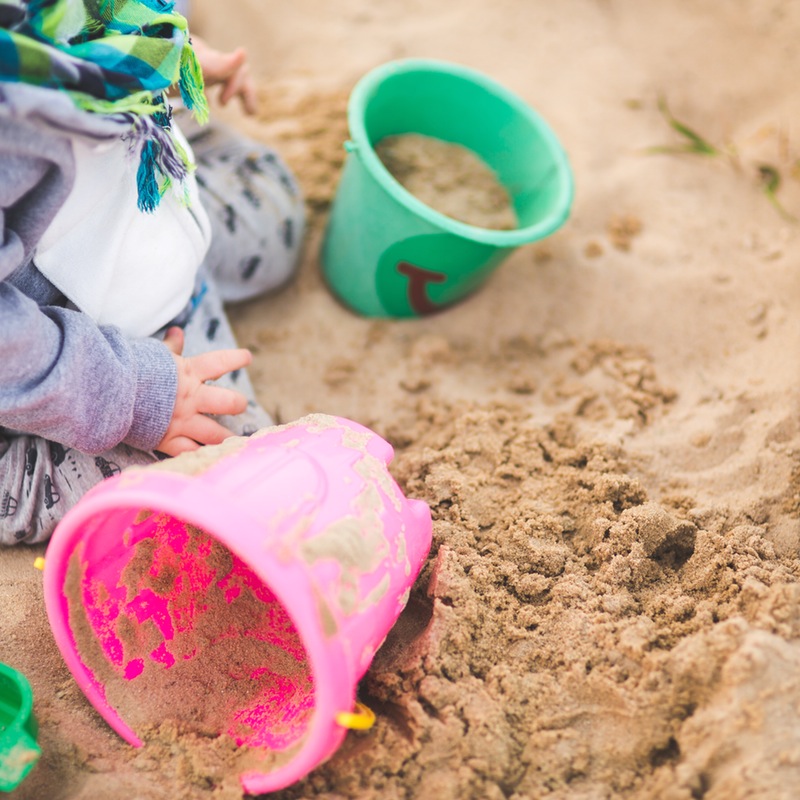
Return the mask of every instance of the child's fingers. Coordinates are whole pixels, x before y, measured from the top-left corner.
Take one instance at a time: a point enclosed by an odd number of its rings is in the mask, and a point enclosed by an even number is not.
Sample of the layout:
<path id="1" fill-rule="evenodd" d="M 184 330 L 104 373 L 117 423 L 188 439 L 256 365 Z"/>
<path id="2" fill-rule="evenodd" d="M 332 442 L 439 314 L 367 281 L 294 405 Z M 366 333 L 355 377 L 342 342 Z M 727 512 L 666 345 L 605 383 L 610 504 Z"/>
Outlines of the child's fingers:
<path id="1" fill-rule="evenodd" d="M 247 52 L 244 48 L 240 47 L 228 55 L 227 72 L 228 76 L 233 75 L 240 70 L 246 62 L 248 58 Z"/>
<path id="2" fill-rule="evenodd" d="M 191 359 L 193 372 L 201 382 L 217 379 L 229 373 L 248 366 L 252 360 L 252 355 L 249 350 L 243 348 L 213 351 L 196 356 Z"/>
<path id="3" fill-rule="evenodd" d="M 217 52 L 215 58 L 208 71 L 208 82 L 210 85 L 228 80 L 237 73 L 247 60 L 247 53 L 242 47 L 229 53 Z"/>
<path id="4" fill-rule="evenodd" d="M 183 453 L 197 450 L 200 446 L 196 441 L 184 436 L 174 436 L 163 442 L 156 448 L 158 452 L 162 452 L 166 455 L 174 457 Z"/>
<path id="5" fill-rule="evenodd" d="M 224 107 L 233 98 L 239 96 L 247 113 L 252 114 L 257 110 L 257 95 L 254 82 L 251 76 L 247 65 L 243 65 L 237 72 L 228 79 L 220 95 L 220 102 Z"/>
<path id="6" fill-rule="evenodd" d="M 225 52 L 209 46 L 200 37 L 192 36 L 192 43 L 203 73 L 205 84 L 210 86 L 225 80 L 235 73 L 247 59 L 247 52 L 242 46 L 231 52 Z"/>
<path id="7" fill-rule="evenodd" d="M 231 431 L 212 419 L 201 414 L 197 414 L 185 422 L 181 427 L 182 433 L 196 442 L 203 445 L 217 444 L 234 435 Z"/>
<path id="8" fill-rule="evenodd" d="M 168 349 L 174 354 L 180 356 L 182 353 L 184 345 L 184 334 L 182 329 L 176 325 L 168 329 L 163 340 L 163 342 Z"/>
<path id="9" fill-rule="evenodd" d="M 219 97 L 221 105 L 226 106 L 231 99 L 236 96 L 240 86 L 241 80 L 241 73 L 236 73 L 228 78 Z"/>
<path id="10" fill-rule="evenodd" d="M 258 94 L 255 82 L 248 70 L 243 82 L 240 93 L 245 112 L 250 115 L 255 115 L 258 110 Z"/>
<path id="11" fill-rule="evenodd" d="M 247 407 L 247 398 L 237 391 L 222 387 L 205 385 L 198 390 L 197 401 L 197 410 L 202 413 L 217 415 L 236 415 L 245 411 Z"/>

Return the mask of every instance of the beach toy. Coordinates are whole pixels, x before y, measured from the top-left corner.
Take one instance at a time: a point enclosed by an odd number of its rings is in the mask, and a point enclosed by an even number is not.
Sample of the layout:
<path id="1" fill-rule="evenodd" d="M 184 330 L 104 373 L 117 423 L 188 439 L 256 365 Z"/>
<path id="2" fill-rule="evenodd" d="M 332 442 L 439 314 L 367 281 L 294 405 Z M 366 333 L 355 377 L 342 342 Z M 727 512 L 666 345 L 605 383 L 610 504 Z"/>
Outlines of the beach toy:
<path id="1" fill-rule="evenodd" d="M 239 437 L 143 468 L 132 468 L 97 485 L 67 514 L 55 531 L 46 554 L 44 593 L 50 624 L 63 657 L 87 697 L 114 730 L 136 747 L 146 739 L 139 728 L 155 715 L 174 719 L 204 735 L 226 733 L 249 759 L 239 777 L 244 792 L 258 794 L 282 788 L 301 778 L 337 750 L 349 728 L 368 727 L 370 713 L 356 704 L 356 686 L 404 606 L 431 545 L 431 516 L 425 502 L 406 499 L 386 467 L 394 454 L 390 445 L 369 429 L 343 418 L 312 414 L 290 424 L 263 429 L 249 438 Z"/>
<path id="2" fill-rule="evenodd" d="M 350 140 L 344 145 L 348 153 L 330 214 L 321 253 L 323 275 L 333 292 L 348 306 L 366 316 L 411 317 L 427 314 L 451 305 L 474 291 L 516 247 L 542 239 L 557 230 L 568 217 L 573 195 L 573 180 L 568 160 L 556 136 L 544 120 L 519 97 L 481 73 L 459 65 L 434 60 L 412 59 L 389 62 L 368 73 L 356 85 L 347 104 Z M 482 159 L 493 171 L 510 196 L 519 226 L 512 230 L 493 230 L 476 227 L 445 216 L 417 199 L 396 181 L 380 161 L 373 147 L 385 136 L 416 133 L 464 146 Z"/>
<path id="3" fill-rule="evenodd" d="M 33 699 L 30 684 L 23 674 L 7 665 L 0 663 L 0 792 L 11 792 L 23 781 L 40 756 L 41 751 L 37 743 L 38 725 L 33 712 Z"/>

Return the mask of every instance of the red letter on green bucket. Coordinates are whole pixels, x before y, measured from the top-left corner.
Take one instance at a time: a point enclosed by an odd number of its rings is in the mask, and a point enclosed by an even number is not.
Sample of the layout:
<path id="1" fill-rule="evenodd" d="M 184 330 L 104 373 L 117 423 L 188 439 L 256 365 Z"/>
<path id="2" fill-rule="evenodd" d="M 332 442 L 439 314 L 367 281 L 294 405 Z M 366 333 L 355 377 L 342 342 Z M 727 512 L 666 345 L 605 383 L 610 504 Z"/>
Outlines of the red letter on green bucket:
<path id="1" fill-rule="evenodd" d="M 427 283 L 443 283 L 447 276 L 442 273 L 418 267 L 406 261 L 400 261 L 397 266 L 397 271 L 401 274 L 408 277 L 408 296 L 409 302 L 414 312 L 419 315 L 429 314 L 440 308 L 429 299 L 427 292 Z"/>

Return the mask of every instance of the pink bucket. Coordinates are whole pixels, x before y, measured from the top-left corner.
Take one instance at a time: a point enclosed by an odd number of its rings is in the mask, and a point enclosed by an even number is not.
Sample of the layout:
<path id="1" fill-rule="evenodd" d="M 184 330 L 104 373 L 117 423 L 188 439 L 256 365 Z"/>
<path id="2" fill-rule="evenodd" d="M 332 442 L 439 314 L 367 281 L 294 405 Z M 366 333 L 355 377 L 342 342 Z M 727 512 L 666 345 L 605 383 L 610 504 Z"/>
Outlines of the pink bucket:
<path id="1" fill-rule="evenodd" d="M 181 730 L 211 737 L 227 734 L 242 760 L 237 768 L 243 790 L 251 795 L 273 791 L 297 781 L 332 755 L 347 734 L 341 717 L 354 709 L 357 684 L 404 606 L 431 545 L 431 517 L 426 503 L 406 499 L 386 468 L 394 454 L 390 445 L 368 429 L 345 419 L 313 414 L 300 420 L 110 478 L 91 490 L 60 523 L 47 550 L 44 577 L 45 603 L 55 639 L 66 662 L 86 696 L 113 729 L 132 745 L 142 746 L 163 720 L 174 720 Z"/>

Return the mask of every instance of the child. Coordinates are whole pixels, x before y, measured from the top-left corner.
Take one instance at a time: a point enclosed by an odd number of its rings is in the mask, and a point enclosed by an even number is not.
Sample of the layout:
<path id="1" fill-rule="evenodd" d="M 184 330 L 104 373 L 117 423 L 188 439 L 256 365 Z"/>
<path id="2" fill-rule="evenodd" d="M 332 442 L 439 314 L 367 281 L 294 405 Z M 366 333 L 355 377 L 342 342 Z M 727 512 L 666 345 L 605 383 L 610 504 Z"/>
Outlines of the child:
<path id="1" fill-rule="evenodd" d="M 122 469 L 254 431 L 272 421 L 255 400 L 245 369 L 250 353 L 237 347 L 221 303 L 246 299 L 285 283 L 295 269 L 303 230 L 303 205 L 296 183 L 274 151 L 219 126 L 195 127 L 187 141 L 174 120 L 191 112 L 203 123 L 206 113 L 201 66 L 209 83 L 222 83 L 221 102 L 238 96 L 252 113 L 255 97 L 243 50 L 222 54 L 199 42 L 197 56 L 191 45 L 185 19 L 165 0 L 0 0 L 0 417 L 0 543 L 45 541 L 68 509 L 93 485 Z M 173 115 L 167 91 L 177 83 L 185 108 Z"/>

